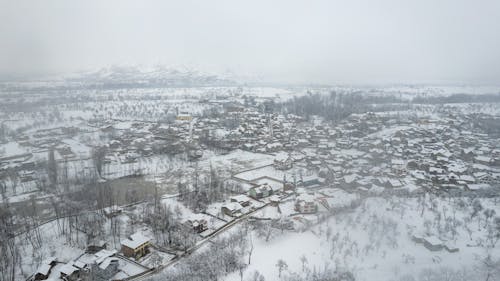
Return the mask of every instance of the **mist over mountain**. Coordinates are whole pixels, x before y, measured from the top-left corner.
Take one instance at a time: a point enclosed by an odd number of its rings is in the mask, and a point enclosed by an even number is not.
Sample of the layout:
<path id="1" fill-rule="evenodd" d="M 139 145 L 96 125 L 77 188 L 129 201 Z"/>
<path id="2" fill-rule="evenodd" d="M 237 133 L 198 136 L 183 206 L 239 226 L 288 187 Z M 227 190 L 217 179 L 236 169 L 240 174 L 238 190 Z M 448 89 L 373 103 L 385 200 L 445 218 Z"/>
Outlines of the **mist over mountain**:
<path id="1" fill-rule="evenodd" d="M 212 86 L 223 86 L 236 85 L 235 81 L 213 74 L 206 73 L 193 69 L 185 67 L 181 68 L 175 68 L 159 65 L 151 67 L 128 65 L 114 65 L 112 66 L 103 68 L 93 71 L 83 72 L 65 76 L 65 81 L 72 82 L 80 82 L 86 84 L 93 84 L 105 87 L 173 87 Z"/>

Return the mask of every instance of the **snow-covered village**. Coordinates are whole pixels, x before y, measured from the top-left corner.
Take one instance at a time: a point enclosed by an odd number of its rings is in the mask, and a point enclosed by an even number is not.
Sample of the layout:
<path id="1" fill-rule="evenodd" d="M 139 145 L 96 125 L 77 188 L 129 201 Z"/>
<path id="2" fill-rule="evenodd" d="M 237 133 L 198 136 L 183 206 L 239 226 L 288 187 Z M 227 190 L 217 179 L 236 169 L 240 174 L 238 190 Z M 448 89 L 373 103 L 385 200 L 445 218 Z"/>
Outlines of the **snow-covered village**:
<path id="1" fill-rule="evenodd" d="M 0 81 L 0 281 L 439 281 L 500 280 L 500 76 L 499 5 L 443 1 L 442 7 L 428 0 L 405 4 L 394 0 L 382 0 L 380 6 L 368 1 L 320 1 L 309 4 L 298 1 L 255 2 L 223 1 L 130 1 L 59 1 L 0 4 Z"/>
<path id="2" fill-rule="evenodd" d="M 500 106 L 468 99 L 498 99 L 499 95 L 452 95 L 453 88 L 433 88 L 331 89 L 215 87 L 115 90 L 52 90 L 52 95 L 23 93 L 22 98 L 32 101 L 28 106 L 15 96 L 18 89 L 6 84 L 2 98 L 2 202 L 2 232 L 11 244 L 4 245 L 13 256 L 3 256 L 2 273 L 20 280 L 153 280 L 157 275 L 172 281 L 209 273 L 222 280 L 239 280 L 241 276 L 254 279 L 253 273 L 271 280 L 282 274 L 291 277 L 341 269 L 346 279 L 367 280 L 377 275 L 419 274 L 427 270 L 463 270 L 499 258 L 500 219 L 497 204 L 500 180 Z M 437 98 L 411 97 L 410 92 L 435 92 Z M 207 271 L 189 269 L 193 262 L 202 262 Z M 282 261 L 283 265 L 277 268 L 274 261 Z"/>

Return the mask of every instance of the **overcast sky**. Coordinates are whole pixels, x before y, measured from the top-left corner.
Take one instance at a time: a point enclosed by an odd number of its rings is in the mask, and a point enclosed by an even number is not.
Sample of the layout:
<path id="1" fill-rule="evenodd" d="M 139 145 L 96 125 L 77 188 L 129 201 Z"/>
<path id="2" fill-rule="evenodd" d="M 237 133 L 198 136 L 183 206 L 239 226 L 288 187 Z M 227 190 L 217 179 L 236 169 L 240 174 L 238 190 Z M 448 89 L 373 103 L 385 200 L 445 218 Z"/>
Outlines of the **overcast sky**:
<path id="1" fill-rule="evenodd" d="M 416 82 L 479 82 L 500 83 L 500 0 L 465 1 L 459 0 L 365 0 L 326 1 L 262 0 L 239 1 L 235 0 L 165 1 L 42 0 L 0 0 L 0 75 L 66 72 L 119 64 L 146 64 L 187 65 L 207 71 L 219 72 L 229 70 L 237 73 L 259 75 L 273 82 L 355 83 Z"/>

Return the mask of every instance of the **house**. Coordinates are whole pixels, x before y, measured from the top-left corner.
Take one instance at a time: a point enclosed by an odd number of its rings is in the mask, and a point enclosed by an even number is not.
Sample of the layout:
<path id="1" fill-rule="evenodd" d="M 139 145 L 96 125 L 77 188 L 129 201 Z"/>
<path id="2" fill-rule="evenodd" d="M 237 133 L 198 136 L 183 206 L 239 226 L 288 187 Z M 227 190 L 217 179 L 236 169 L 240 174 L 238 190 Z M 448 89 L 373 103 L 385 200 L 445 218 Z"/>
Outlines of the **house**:
<path id="1" fill-rule="evenodd" d="M 50 274 L 51 268 L 52 268 L 50 265 L 46 264 L 41 264 L 37 270 L 34 276 L 34 280 L 46 280 Z"/>
<path id="2" fill-rule="evenodd" d="M 268 152 L 276 151 L 282 148 L 284 146 L 280 143 L 278 142 L 275 142 L 267 144 L 265 148 L 267 153 Z"/>
<path id="3" fill-rule="evenodd" d="M 102 240 L 92 240 L 87 243 L 87 252 L 90 253 L 95 253 L 107 248 L 107 242 Z"/>
<path id="4" fill-rule="evenodd" d="M 22 183 L 27 182 L 34 181 L 35 179 L 35 171 L 32 171 L 22 170 L 18 172 L 18 175 Z"/>
<path id="5" fill-rule="evenodd" d="M 248 196 L 241 194 L 242 195 L 237 195 L 230 198 L 230 201 L 233 202 L 239 203 L 242 207 L 246 207 L 250 206 L 251 202 L 250 198 Z"/>
<path id="6" fill-rule="evenodd" d="M 183 121 L 191 121 L 193 119 L 191 115 L 185 112 L 182 112 L 176 116 L 176 120 Z"/>
<path id="7" fill-rule="evenodd" d="M 305 187 L 311 187 L 320 184 L 320 181 L 318 176 L 314 175 L 307 175 L 309 176 L 304 176 L 299 179 L 299 183 L 298 184 Z"/>
<path id="8" fill-rule="evenodd" d="M 295 186 L 294 184 L 290 182 L 286 182 L 286 179 L 283 183 L 283 191 L 286 192 L 286 193 L 295 191 Z"/>
<path id="9" fill-rule="evenodd" d="M 104 249 L 94 253 L 86 253 L 80 256 L 75 260 L 70 263 L 74 268 L 78 269 L 78 275 L 73 275 L 79 280 L 106 281 L 111 280 L 112 277 L 119 272 L 119 259 L 115 256 L 117 252 L 116 250 L 108 250 Z M 74 269 L 68 266 L 67 270 L 72 270 Z"/>
<path id="10" fill-rule="evenodd" d="M 107 250 L 102 250 L 94 255 L 96 258 L 95 262 L 90 265 L 90 270 L 91 280 L 96 281 L 105 281 L 109 280 L 119 271 L 118 266 L 119 268 L 119 262 L 118 258 L 113 256 L 116 254 L 115 250 L 111 251 Z"/>
<path id="11" fill-rule="evenodd" d="M 57 149 L 58 154 L 64 159 L 75 158 L 76 156 L 73 152 L 70 147 L 62 147 Z"/>
<path id="12" fill-rule="evenodd" d="M 194 215 L 188 219 L 184 222 L 187 226 L 195 231 L 195 232 L 200 233 L 208 229 L 208 223 L 206 219 L 202 216 L 196 215 Z"/>
<path id="13" fill-rule="evenodd" d="M 203 155 L 203 150 L 199 149 L 193 149 L 188 151 L 188 158 L 191 160 L 193 160 L 201 158 Z"/>
<path id="14" fill-rule="evenodd" d="M 431 237 L 427 237 L 423 238 L 423 244 L 425 247 L 431 251 L 438 251 L 444 248 L 443 242 L 436 237 L 434 236 L 429 236 Z"/>
<path id="15" fill-rule="evenodd" d="M 109 257 L 105 259 L 99 264 L 97 263 L 92 264 L 91 267 L 91 280 L 96 281 L 104 281 L 111 280 L 111 279 L 115 274 L 119 272 L 119 262 L 118 258 L 114 257 Z"/>
<path id="16" fill-rule="evenodd" d="M 114 150 L 120 148 L 121 144 L 119 140 L 111 140 L 109 144 L 109 148 Z"/>
<path id="17" fill-rule="evenodd" d="M 241 112 L 243 112 L 245 108 L 244 106 L 238 103 L 232 102 L 228 102 L 223 104 L 223 109 L 224 109 L 226 113 Z"/>
<path id="18" fill-rule="evenodd" d="M 122 208 L 116 205 L 112 205 L 112 206 L 104 208 L 103 211 L 105 216 L 108 218 L 114 217 L 121 214 L 122 212 Z"/>
<path id="19" fill-rule="evenodd" d="M 348 174 L 343 176 L 341 180 L 344 186 L 350 187 L 354 187 L 356 183 L 356 180 L 361 178 L 359 175 L 354 173 L 355 174 Z"/>
<path id="20" fill-rule="evenodd" d="M 281 200 L 278 195 L 273 195 L 269 197 L 269 201 L 271 206 L 278 207 L 280 202 L 281 202 Z"/>
<path id="21" fill-rule="evenodd" d="M 151 244 L 150 239 L 146 237 L 141 233 L 137 232 L 137 233 L 131 235 L 128 239 L 121 241 L 121 250 L 124 255 L 128 257 L 133 257 L 137 259 L 145 255 L 149 252 L 149 247 Z"/>
<path id="22" fill-rule="evenodd" d="M 200 219 L 202 220 L 188 220 L 188 222 L 187 222 L 191 227 L 192 229 L 198 233 L 200 233 L 208 229 L 208 222 L 204 219 Z"/>
<path id="23" fill-rule="evenodd" d="M 380 185 L 387 188 L 399 188 L 403 186 L 405 184 L 400 180 L 395 178 L 379 177 L 375 179 L 376 184 Z"/>
<path id="24" fill-rule="evenodd" d="M 316 213 L 318 208 L 313 196 L 309 194 L 302 194 L 297 197 L 295 204 L 295 210 L 300 213 L 304 213 L 308 214 L 309 213 Z"/>
<path id="25" fill-rule="evenodd" d="M 258 186 L 253 187 L 249 189 L 248 194 L 251 197 L 255 199 L 260 199 L 266 197 L 267 197 L 273 194 L 273 190 L 269 184 L 265 183 Z"/>
<path id="26" fill-rule="evenodd" d="M 477 180 L 472 176 L 470 175 L 460 175 L 459 177 L 460 181 L 462 181 L 468 184 L 473 183 Z"/>
<path id="27" fill-rule="evenodd" d="M 301 147 L 305 147 L 309 145 L 310 144 L 309 140 L 302 138 L 300 139 L 298 139 L 297 142 L 297 146 Z"/>
<path id="28" fill-rule="evenodd" d="M 484 184 L 493 184 L 495 180 L 491 173 L 487 172 L 477 172 L 473 174 L 476 179 L 477 183 Z"/>
<path id="29" fill-rule="evenodd" d="M 444 242 L 435 236 L 423 236 L 416 234 L 412 236 L 412 240 L 416 242 L 421 244 L 429 250 L 432 251 L 440 251 L 444 249 L 451 253 L 457 252 L 460 250 L 459 249 L 449 242 Z"/>
<path id="30" fill-rule="evenodd" d="M 242 149 L 250 151 L 253 151 L 255 149 L 256 145 L 255 143 L 246 143 L 242 145 Z"/>
<path id="31" fill-rule="evenodd" d="M 225 204 L 221 207 L 221 209 L 222 213 L 229 216 L 234 217 L 241 216 L 242 214 L 243 206 L 240 204 L 236 202 L 230 202 Z"/>
<path id="32" fill-rule="evenodd" d="M 486 165 L 486 166 L 491 165 L 493 161 L 492 158 L 485 156 L 479 155 L 474 158 L 474 162 L 479 164 Z"/>
<path id="33" fill-rule="evenodd" d="M 453 253 L 458 252 L 459 250 L 459 248 L 458 248 L 453 244 L 450 242 L 448 242 L 444 244 L 444 247 L 448 252 Z"/>
<path id="34" fill-rule="evenodd" d="M 279 170 L 287 170 L 292 168 L 293 166 L 293 161 L 291 157 L 287 155 L 279 155 L 274 159 L 273 163 L 274 167 Z"/>
<path id="35" fill-rule="evenodd" d="M 67 281 L 75 281 L 79 279 L 80 277 L 80 269 L 74 265 L 74 262 L 69 262 L 61 267 L 60 269 L 59 267 L 60 274 L 60 278 Z"/>
<path id="36" fill-rule="evenodd" d="M 466 186 L 468 190 L 474 191 L 483 190 L 491 189 L 492 186 L 488 184 L 482 183 L 479 183 L 475 184 L 469 184 Z"/>
<path id="37" fill-rule="evenodd" d="M 34 280 L 46 280 L 50 274 L 52 268 L 57 262 L 56 258 L 54 257 L 50 257 L 46 259 L 42 261 L 42 262 L 34 275 Z"/>
<path id="38" fill-rule="evenodd" d="M 400 159 L 392 159 L 391 162 L 391 170 L 394 174 L 399 175 L 405 175 L 406 173 L 406 164 L 404 160 Z"/>

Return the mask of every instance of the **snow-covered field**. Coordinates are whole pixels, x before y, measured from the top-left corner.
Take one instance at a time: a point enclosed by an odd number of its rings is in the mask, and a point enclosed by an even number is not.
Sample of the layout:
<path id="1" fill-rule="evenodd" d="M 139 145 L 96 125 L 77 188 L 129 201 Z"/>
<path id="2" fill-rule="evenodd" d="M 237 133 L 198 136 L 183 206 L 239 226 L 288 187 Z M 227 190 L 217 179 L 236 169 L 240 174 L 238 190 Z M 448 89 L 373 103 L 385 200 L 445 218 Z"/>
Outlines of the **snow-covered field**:
<path id="1" fill-rule="evenodd" d="M 500 248 L 498 244 L 492 245 L 499 239 L 491 233 L 497 227 L 481 213 L 471 218 L 472 209 L 468 207 L 460 207 L 465 199 L 453 198 L 449 199 L 427 198 L 424 203 L 419 199 L 394 198 L 369 198 L 359 207 L 352 212 L 338 213 L 326 221 L 304 232 L 299 233 L 291 232 L 277 235 L 268 242 L 254 235 L 254 248 L 250 264 L 245 270 L 244 276 L 248 278 L 256 270 L 263 274 L 267 280 L 278 280 L 278 270 L 275 265 L 279 259 L 283 259 L 288 265 L 287 275 L 293 273 L 303 274 L 302 255 L 306 258 L 306 270 L 318 270 L 325 267 L 350 270 L 358 281 L 398 280 L 406 275 L 418 277 L 427 269 L 436 270 L 443 268 L 450 268 L 458 271 L 464 269 L 473 274 L 481 274 L 481 262 L 489 254 L 496 259 L 500 258 Z M 444 249 L 437 251 L 431 251 L 419 243 L 414 242 L 411 236 L 416 234 L 433 237 L 451 244 L 458 248 L 458 252 L 451 253 Z M 484 209 L 498 210 L 495 199 L 484 199 L 480 201 Z M 223 280 L 230 281 L 240 280 L 239 274 L 235 273 L 228 276 Z M 425 205 L 423 215 L 421 209 Z"/>

